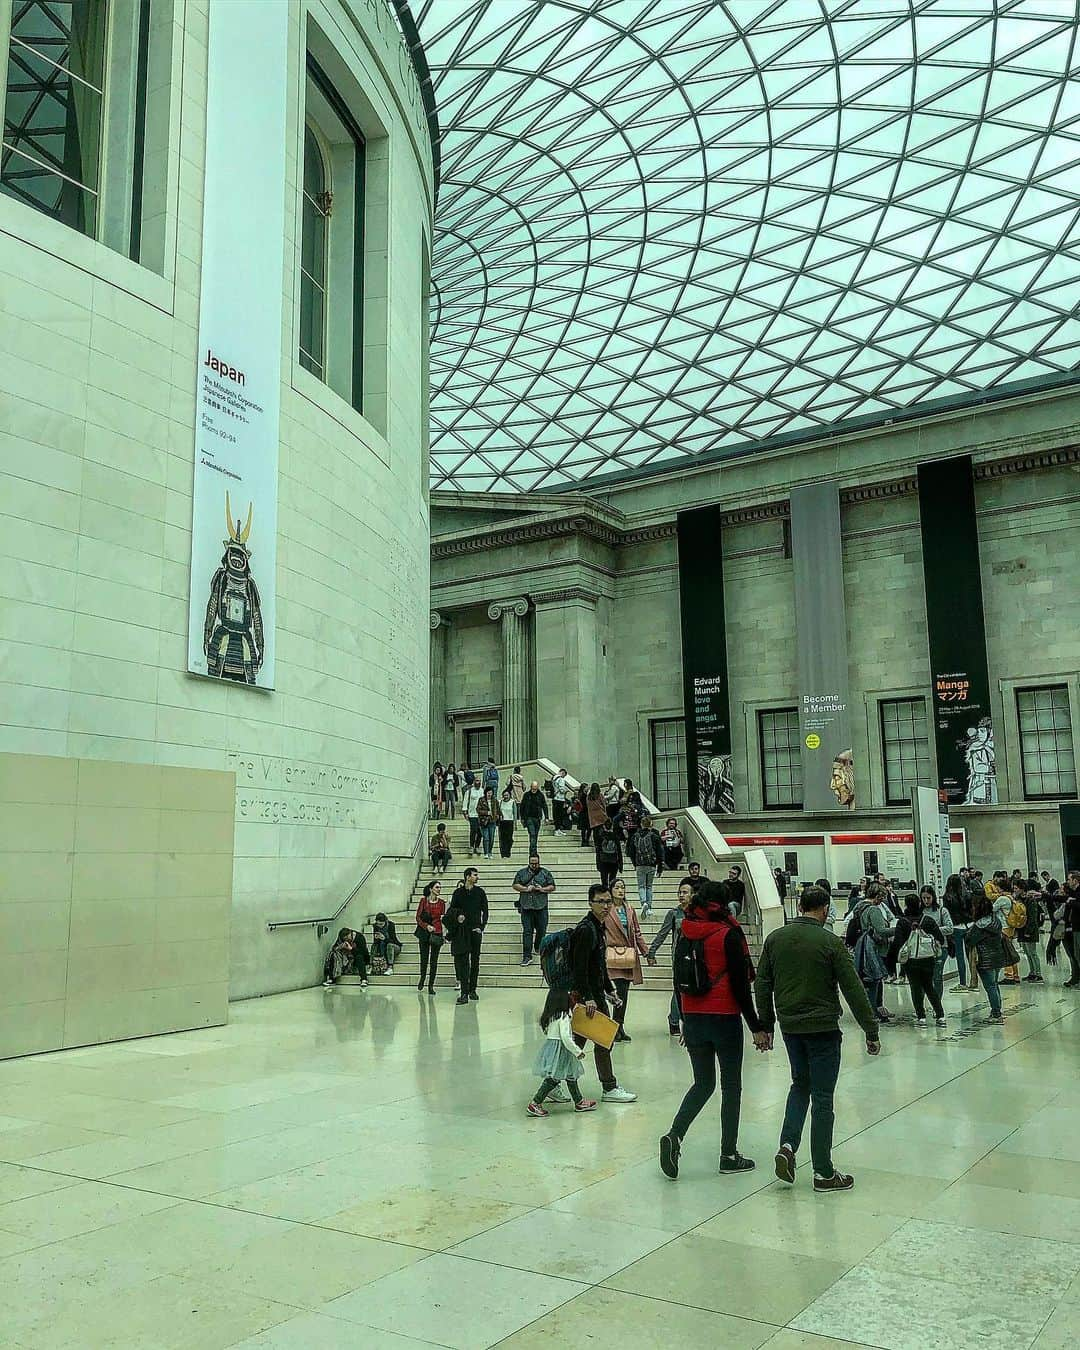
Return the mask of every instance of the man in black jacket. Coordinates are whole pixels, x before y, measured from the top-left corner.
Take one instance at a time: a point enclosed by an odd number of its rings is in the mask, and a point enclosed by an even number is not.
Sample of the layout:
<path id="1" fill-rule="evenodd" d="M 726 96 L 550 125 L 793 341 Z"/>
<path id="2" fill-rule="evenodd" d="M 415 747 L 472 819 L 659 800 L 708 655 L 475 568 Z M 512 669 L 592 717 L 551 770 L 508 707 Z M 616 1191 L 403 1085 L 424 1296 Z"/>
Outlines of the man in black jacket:
<path id="1" fill-rule="evenodd" d="M 548 817 L 548 809 L 546 797 L 539 787 L 538 781 L 534 780 L 527 791 L 523 794 L 518 813 L 528 832 L 530 854 L 537 853 L 537 839 L 542 821 Z"/>
<path id="2" fill-rule="evenodd" d="M 607 1015 L 610 1007 L 620 1005 L 614 987 L 607 973 L 605 919 L 612 906 L 610 891 L 599 883 L 589 887 L 589 912 L 574 929 L 571 944 L 574 992 L 579 1002 L 583 1002 L 587 1016 L 592 1017 L 599 1010 Z M 628 1103 L 636 1100 L 636 1094 L 619 1086 L 612 1065 L 610 1050 L 594 1043 L 594 1054 L 596 1069 L 603 1090 L 602 1099 L 607 1102 Z M 586 1043 L 585 1038 L 574 1036 L 577 1044 L 583 1047 Z"/>
<path id="3" fill-rule="evenodd" d="M 444 920 L 450 940 L 451 949 L 460 986 L 458 1005 L 478 1000 L 477 983 L 483 930 L 487 925 L 489 914 L 486 892 L 478 884 L 478 870 L 471 866 L 465 870 L 462 884 L 455 890 Z"/>
<path id="4" fill-rule="evenodd" d="M 653 899 L 653 883 L 655 878 L 663 869 L 663 848 L 659 833 L 653 828 L 650 816 L 646 814 L 641 817 L 640 825 L 628 838 L 627 851 L 635 867 L 642 917 L 647 917 L 651 910 Z"/>

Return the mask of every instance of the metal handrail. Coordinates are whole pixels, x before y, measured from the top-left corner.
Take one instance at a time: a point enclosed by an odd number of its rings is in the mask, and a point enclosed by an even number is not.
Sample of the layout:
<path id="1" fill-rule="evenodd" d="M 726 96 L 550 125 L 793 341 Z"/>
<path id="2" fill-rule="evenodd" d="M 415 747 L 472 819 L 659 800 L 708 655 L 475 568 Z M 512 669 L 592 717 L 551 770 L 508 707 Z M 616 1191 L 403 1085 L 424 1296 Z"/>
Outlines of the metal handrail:
<path id="1" fill-rule="evenodd" d="M 410 854 L 377 855 L 370 863 L 356 884 L 338 908 L 332 915 L 321 918 L 267 922 L 267 932 L 273 932 L 280 929 L 308 926 L 316 927 L 333 925 L 356 896 L 382 861 L 410 861 L 415 858 L 428 828 L 428 822 L 425 818 L 420 827 L 414 845 Z"/>

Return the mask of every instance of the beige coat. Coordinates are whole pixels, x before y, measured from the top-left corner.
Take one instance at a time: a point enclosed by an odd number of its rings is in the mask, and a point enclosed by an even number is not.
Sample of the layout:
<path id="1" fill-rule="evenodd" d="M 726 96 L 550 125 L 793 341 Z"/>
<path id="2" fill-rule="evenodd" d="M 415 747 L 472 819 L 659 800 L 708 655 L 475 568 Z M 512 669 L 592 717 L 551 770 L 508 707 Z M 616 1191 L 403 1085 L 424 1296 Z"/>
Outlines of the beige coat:
<path id="1" fill-rule="evenodd" d="M 517 805 L 520 805 L 525 792 L 525 783 L 522 775 L 511 773 L 509 780 L 509 786 L 512 793 L 513 799 Z"/>
<path id="2" fill-rule="evenodd" d="M 626 908 L 629 932 L 621 925 L 616 907 L 612 907 L 605 920 L 605 941 L 607 947 L 633 947 L 635 959 L 633 969 L 608 967 L 608 977 L 613 980 L 629 978 L 634 985 L 643 984 L 643 977 L 640 957 L 648 955 L 648 947 L 642 935 L 635 910 L 627 899 Z"/>

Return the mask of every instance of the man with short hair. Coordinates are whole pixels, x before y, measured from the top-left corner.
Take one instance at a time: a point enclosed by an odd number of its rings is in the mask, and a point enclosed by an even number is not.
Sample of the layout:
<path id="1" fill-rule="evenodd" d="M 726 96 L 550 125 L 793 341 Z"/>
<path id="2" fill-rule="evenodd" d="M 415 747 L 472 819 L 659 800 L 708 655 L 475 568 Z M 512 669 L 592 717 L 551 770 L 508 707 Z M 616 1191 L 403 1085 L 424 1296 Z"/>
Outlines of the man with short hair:
<path id="1" fill-rule="evenodd" d="M 522 967 L 531 965 L 547 931 L 548 921 L 548 895 L 556 889 L 551 872 L 542 867 L 538 854 L 533 852 L 526 867 L 519 869 L 514 878 L 513 889 L 518 895 L 515 906 L 520 915 L 522 926 Z"/>
<path id="2" fill-rule="evenodd" d="M 523 794 L 519 807 L 519 818 L 525 825 L 528 832 L 530 855 L 537 853 L 537 839 L 542 821 L 548 817 L 548 810 L 546 798 L 540 788 L 537 780 L 533 780 L 528 790 Z"/>
<path id="3" fill-rule="evenodd" d="M 478 884 L 478 871 L 474 866 L 465 870 L 462 883 L 455 891 L 444 918 L 460 987 L 457 1003 L 462 1004 L 478 1000 L 477 985 L 482 936 L 489 914 L 486 892 Z"/>
<path id="4" fill-rule="evenodd" d="M 573 992 L 578 1002 L 584 1003 L 586 1017 L 593 1017 L 598 1010 L 608 1015 L 611 1007 L 620 1005 L 614 986 L 607 972 L 605 922 L 612 905 L 611 891 L 599 884 L 592 884 L 588 891 L 589 912 L 574 928 L 571 943 L 571 956 L 573 975 Z M 596 1069 L 603 1091 L 601 1100 L 617 1103 L 627 1103 L 637 1100 L 635 1094 L 619 1086 L 612 1065 L 610 1050 L 594 1043 L 594 1057 Z M 580 1048 L 587 1044 L 584 1037 L 574 1036 Z"/>
<path id="5" fill-rule="evenodd" d="M 811 1108 L 811 1150 L 815 1191 L 850 1190 L 854 1184 L 853 1176 L 836 1171 L 831 1156 L 834 1120 L 833 1100 L 841 1061 L 840 992 L 865 1033 L 867 1053 L 875 1057 L 880 1051 L 878 1021 L 843 941 L 825 925 L 830 897 L 818 887 L 807 887 L 800 896 L 800 916 L 766 937 L 754 986 L 758 1015 L 767 1032 L 767 1048 L 772 1048 L 774 1027 L 778 1019 L 791 1066 L 792 1080 L 775 1163 L 776 1177 L 790 1184 L 795 1182 L 795 1160 L 808 1112 Z"/>
<path id="6" fill-rule="evenodd" d="M 742 913 L 745 903 L 746 888 L 742 876 L 742 866 L 733 863 L 728 871 L 727 882 L 730 898 L 731 913 L 737 918 Z"/>
<path id="7" fill-rule="evenodd" d="M 687 874 L 682 880 L 688 883 L 695 889 L 707 879 L 707 873 L 702 873 L 700 862 L 692 861 L 688 864 Z"/>
<path id="8" fill-rule="evenodd" d="M 642 916 L 647 917 L 651 910 L 653 899 L 653 884 L 656 876 L 662 869 L 662 842 L 658 831 L 653 828 L 651 818 L 648 814 L 643 814 L 639 825 L 628 838 L 627 851 L 635 868 Z"/>

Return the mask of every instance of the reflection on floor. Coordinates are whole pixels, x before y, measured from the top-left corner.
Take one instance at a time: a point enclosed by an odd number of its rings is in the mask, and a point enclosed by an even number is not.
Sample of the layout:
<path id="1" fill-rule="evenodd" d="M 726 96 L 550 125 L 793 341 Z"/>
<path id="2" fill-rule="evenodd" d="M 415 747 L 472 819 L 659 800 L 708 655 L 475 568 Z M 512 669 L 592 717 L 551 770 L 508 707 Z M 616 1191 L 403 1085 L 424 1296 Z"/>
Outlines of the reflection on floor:
<path id="1" fill-rule="evenodd" d="M 540 998 L 496 990 L 466 1008 L 404 990 L 305 991 L 235 1006 L 228 1027 L 0 1064 L 0 1342 L 23 1347 L 377 1347 L 719 1347 L 820 1350 L 851 1344 L 910 1350 L 1063 1350 L 1080 1342 L 1080 995 L 1051 984 L 1014 990 L 1005 1026 L 987 1026 L 981 997 L 948 993 L 949 1032 L 888 1027 L 882 1058 L 868 1061 L 855 1034 L 848 1035 L 839 1101 L 837 1162 L 858 1176 L 850 1195 L 814 1195 L 807 1166 L 793 1190 L 776 1183 L 770 1165 L 787 1078 L 784 1055 L 747 1056 L 741 1150 L 759 1160 L 758 1172 L 735 1178 L 717 1176 L 715 1104 L 689 1138 L 677 1184 L 658 1175 L 654 1149 L 688 1080 L 687 1057 L 667 1036 L 663 996 L 639 993 L 628 1013 L 634 1043 L 619 1048 L 618 1073 L 641 1100 L 578 1117 L 557 1106 L 546 1121 L 525 1118 Z"/>

